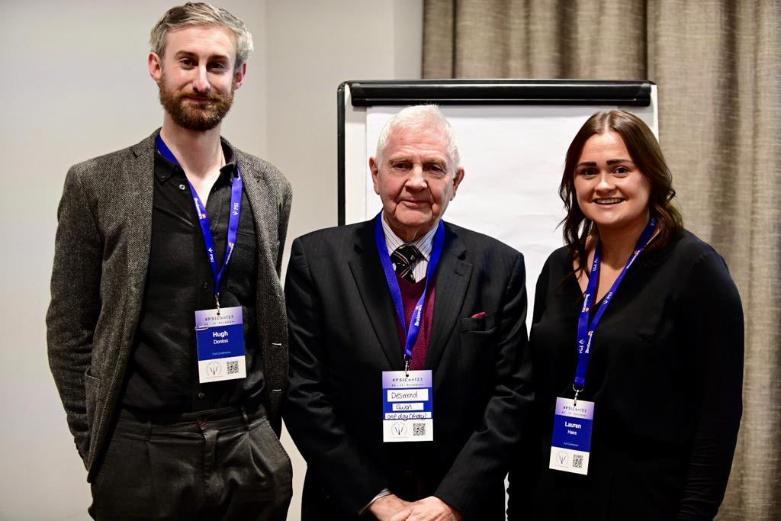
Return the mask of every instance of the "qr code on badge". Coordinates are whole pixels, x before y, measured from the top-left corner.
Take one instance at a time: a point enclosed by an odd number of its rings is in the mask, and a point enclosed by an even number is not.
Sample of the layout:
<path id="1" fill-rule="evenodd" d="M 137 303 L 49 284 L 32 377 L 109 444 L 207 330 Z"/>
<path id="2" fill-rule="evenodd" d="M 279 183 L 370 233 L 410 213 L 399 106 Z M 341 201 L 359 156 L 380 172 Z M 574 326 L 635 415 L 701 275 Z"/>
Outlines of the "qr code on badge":
<path id="1" fill-rule="evenodd" d="M 426 434 L 426 424 L 424 423 L 414 423 L 413 426 L 413 436 L 425 436 Z"/>
<path id="2" fill-rule="evenodd" d="M 573 468 L 582 468 L 583 466 L 583 456 L 581 455 L 575 454 L 573 455 L 572 464 Z"/>
<path id="3" fill-rule="evenodd" d="M 235 374 L 239 373 L 239 365 L 238 361 L 227 361 L 226 364 L 227 364 L 226 371 L 228 375 Z"/>

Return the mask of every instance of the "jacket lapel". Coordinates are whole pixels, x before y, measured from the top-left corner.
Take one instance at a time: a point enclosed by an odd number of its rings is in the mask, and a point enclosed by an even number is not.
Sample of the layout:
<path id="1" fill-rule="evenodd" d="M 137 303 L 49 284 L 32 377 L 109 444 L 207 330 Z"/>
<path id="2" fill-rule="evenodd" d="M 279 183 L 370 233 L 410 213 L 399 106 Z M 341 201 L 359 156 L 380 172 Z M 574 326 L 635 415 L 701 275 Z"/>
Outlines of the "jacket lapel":
<path id="1" fill-rule="evenodd" d="M 264 364 L 269 368 L 265 371 L 271 378 L 272 366 L 279 354 L 271 348 L 287 343 L 287 324 L 282 297 L 283 292 L 277 271 L 278 256 L 282 253 L 279 249 L 279 241 L 284 238 L 273 238 L 269 235 L 273 230 L 268 223 L 277 223 L 279 218 L 277 205 L 276 187 L 272 185 L 262 171 L 250 163 L 243 152 L 233 147 L 244 184 L 244 188 L 252 213 L 255 227 L 256 239 L 258 275 L 256 290 L 256 310 L 258 329 L 262 333 L 264 352 Z M 286 367 L 287 359 L 278 362 Z M 280 388 L 284 383 L 279 383 Z"/>
<path id="2" fill-rule="evenodd" d="M 399 370 L 403 368 L 403 357 L 398 335 L 396 314 L 374 244 L 374 220 L 367 222 L 356 231 L 355 250 L 355 255 L 348 263 L 370 322 L 373 328 L 390 367 Z"/>
<path id="3" fill-rule="evenodd" d="M 273 189 L 266 181 L 261 174 L 247 162 L 242 152 L 233 148 L 244 184 L 244 188 L 252 211 L 257 239 L 256 244 L 258 251 L 258 262 L 266 265 L 262 268 L 268 272 L 276 272 L 277 244 L 273 244 L 268 234 L 268 216 L 277 216 L 278 210 L 275 206 L 277 198 L 271 195 Z M 276 293 L 282 291 L 277 278 L 272 277 L 270 290 Z"/>
<path id="4" fill-rule="evenodd" d="M 128 307 L 126 311 L 133 328 L 140 311 L 148 265 L 151 241 L 154 181 L 154 141 L 157 131 L 152 135 L 131 148 L 132 160 L 123 165 L 126 182 L 128 203 L 126 224 L 128 231 Z"/>
<path id="5" fill-rule="evenodd" d="M 450 227 L 446 223 L 446 237 L 444 249 L 436 278 L 436 292 L 432 330 L 432 336 L 426 359 L 426 367 L 432 368 L 436 367 L 452 334 L 459 329 L 459 316 L 472 273 L 472 264 L 464 260 L 466 252 L 464 245 Z"/>

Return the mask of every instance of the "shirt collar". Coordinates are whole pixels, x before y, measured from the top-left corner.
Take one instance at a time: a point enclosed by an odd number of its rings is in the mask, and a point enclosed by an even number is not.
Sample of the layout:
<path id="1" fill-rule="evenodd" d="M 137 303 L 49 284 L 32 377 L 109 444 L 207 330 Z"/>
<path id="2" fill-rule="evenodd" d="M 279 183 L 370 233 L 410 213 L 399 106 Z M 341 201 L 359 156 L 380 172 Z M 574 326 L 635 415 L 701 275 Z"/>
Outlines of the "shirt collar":
<path id="1" fill-rule="evenodd" d="M 381 221 L 385 237 L 386 246 L 390 255 L 399 247 L 404 244 L 412 244 L 420 251 L 427 263 L 428 262 L 433 248 L 433 238 L 436 232 L 438 223 L 434 225 L 431 229 L 418 239 L 410 243 L 406 243 L 395 234 L 387 222 L 383 211 L 383 213 Z"/>
<path id="2" fill-rule="evenodd" d="M 165 182 L 174 175 L 179 175 L 184 176 L 184 173 L 180 166 L 170 161 L 165 157 L 155 147 L 155 174 L 161 182 Z M 235 151 L 231 145 L 224 139 L 220 136 L 222 148 L 226 163 L 220 168 L 221 172 L 220 179 L 225 178 L 227 174 L 234 176 L 238 175 Z"/>

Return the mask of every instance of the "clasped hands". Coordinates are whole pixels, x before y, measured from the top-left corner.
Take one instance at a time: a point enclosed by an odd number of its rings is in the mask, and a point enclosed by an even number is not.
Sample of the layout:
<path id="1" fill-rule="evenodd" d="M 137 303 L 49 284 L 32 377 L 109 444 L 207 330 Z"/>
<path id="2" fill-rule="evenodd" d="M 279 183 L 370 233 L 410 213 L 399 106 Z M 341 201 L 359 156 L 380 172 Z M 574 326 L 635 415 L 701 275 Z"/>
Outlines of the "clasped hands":
<path id="1" fill-rule="evenodd" d="M 414 502 L 407 502 L 392 493 L 376 500 L 370 507 L 371 513 L 380 521 L 463 521 L 459 513 L 437 497 L 430 496 Z"/>

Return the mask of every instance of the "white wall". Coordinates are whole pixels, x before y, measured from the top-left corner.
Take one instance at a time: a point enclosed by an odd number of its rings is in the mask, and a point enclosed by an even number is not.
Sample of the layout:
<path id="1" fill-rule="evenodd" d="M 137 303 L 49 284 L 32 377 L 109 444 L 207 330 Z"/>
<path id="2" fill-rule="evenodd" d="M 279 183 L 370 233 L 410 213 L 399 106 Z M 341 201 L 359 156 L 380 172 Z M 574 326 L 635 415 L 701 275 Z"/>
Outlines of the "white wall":
<path id="1" fill-rule="evenodd" d="M 90 499 L 84 471 L 71 440 L 47 364 L 44 323 L 56 223 L 56 210 L 67 166 L 93 156 L 133 144 L 152 132 L 162 122 L 156 88 L 148 77 L 145 64 L 149 29 L 171 3 L 151 0 L 122 1 L 4 0 L 0 5 L 0 115 L 0 155 L 3 189 L 0 193 L 0 295 L 0 460 L 4 471 L 0 477 L 0 520 L 84 520 Z M 336 88 L 342 80 L 418 78 L 420 73 L 422 0 L 223 0 L 219 3 L 244 19 L 255 34 L 256 53 L 250 58 L 248 78 L 224 127 L 224 134 L 238 146 L 274 161 L 294 184 L 294 207 L 289 238 L 336 222 Z M 303 465 L 293 448 L 297 484 L 290 519 L 297 520 Z"/>
<path id="2" fill-rule="evenodd" d="M 268 157 L 288 175 L 294 185 L 294 203 L 290 239 L 310 230 L 337 224 L 336 89 L 343 80 L 394 79 L 420 79 L 422 34 L 422 0 L 380 1 L 280 0 L 268 2 Z"/>

